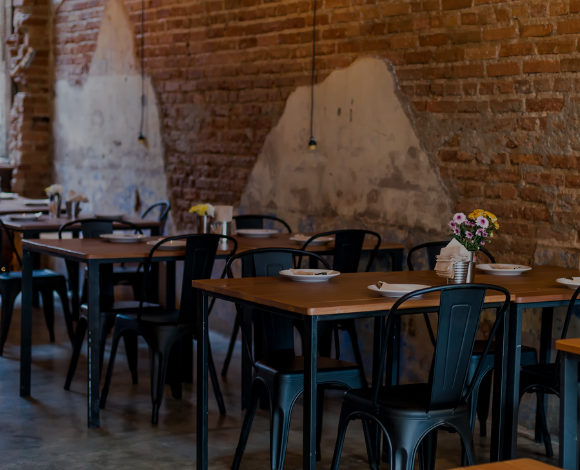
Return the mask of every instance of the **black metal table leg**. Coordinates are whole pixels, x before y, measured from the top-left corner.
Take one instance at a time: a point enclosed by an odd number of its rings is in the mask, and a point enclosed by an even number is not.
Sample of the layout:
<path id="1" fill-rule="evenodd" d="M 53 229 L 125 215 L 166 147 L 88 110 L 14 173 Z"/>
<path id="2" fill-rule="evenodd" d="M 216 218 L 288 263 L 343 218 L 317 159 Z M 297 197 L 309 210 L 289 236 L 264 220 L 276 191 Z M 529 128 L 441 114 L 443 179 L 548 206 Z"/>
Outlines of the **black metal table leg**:
<path id="1" fill-rule="evenodd" d="M 208 296 L 198 290 L 197 297 L 198 306 L 197 311 L 197 389 L 196 442 L 196 466 L 197 470 L 208 470 L 208 358 L 209 360 L 208 351 L 209 342 L 208 329 Z"/>
<path id="2" fill-rule="evenodd" d="M 318 333 L 317 328 L 318 318 L 315 316 L 305 316 L 304 321 L 304 340 L 303 344 L 304 352 L 304 388 L 303 429 L 303 470 L 316 469 L 316 438 L 317 434 L 316 430 L 317 406 L 317 369 Z"/>
<path id="3" fill-rule="evenodd" d="M 505 408 L 503 427 L 503 434 L 501 428 L 492 430 L 492 436 L 494 431 L 498 431 L 504 436 L 498 440 L 498 446 L 503 445 L 503 457 L 499 460 L 510 460 L 516 458 L 518 413 L 519 407 L 519 392 L 521 349 L 522 317 L 524 306 L 520 304 L 511 304 L 508 319 L 507 333 L 506 337 L 507 341 L 507 361 L 504 362 L 506 367 Z M 494 391 L 502 388 L 504 387 L 494 387 Z M 501 417 L 501 407 L 499 411 Z"/>
<path id="4" fill-rule="evenodd" d="M 578 407 L 578 397 L 577 393 L 578 385 L 578 356 L 567 352 L 561 351 L 561 358 L 560 383 L 560 422 L 559 427 L 560 433 L 559 440 L 560 444 L 559 451 L 559 467 L 565 470 L 577 470 L 578 466 L 578 421 L 577 417 Z"/>
<path id="5" fill-rule="evenodd" d="M 372 369 L 372 383 L 373 385 L 378 382 L 382 384 L 384 380 L 379 375 L 380 362 L 384 359 L 381 355 L 384 338 L 383 337 L 383 323 L 384 317 L 375 317 L 374 322 L 373 356 Z M 378 461 L 381 455 L 381 434 L 379 426 L 374 422 L 371 423 L 370 428 L 375 453 L 374 458 Z"/>
<path id="6" fill-rule="evenodd" d="M 100 263 L 95 260 L 89 260 L 88 263 L 88 428 L 100 427 L 99 401 L 100 371 L 100 279 L 99 273 L 100 271 Z"/>
<path id="7" fill-rule="evenodd" d="M 241 373 L 241 402 L 242 410 L 245 410 L 248 406 L 252 381 L 253 366 L 251 360 L 246 353 L 243 352 L 247 349 L 252 350 L 252 309 L 243 306 L 240 321 L 243 325 L 246 334 L 242 336 Z"/>
<path id="8" fill-rule="evenodd" d="M 551 356 L 552 330 L 554 309 L 551 307 L 546 307 L 542 309 L 541 320 L 539 360 L 539 364 L 546 364 L 550 362 Z M 539 413 L 536 411 L 535 424 L 535 441 L 541 443 L 543 442 L 543 429 Z M 538 392 L 537 396 L 538 404 L 543 404 L 545 410 L 547 408 L 547 396 Z"/>
<path id="9" fill-rule="evenodd" d="M 382 339 L 389 342 L 387 348 L 387 353 L 386 376 L 385 380 L 388 385 L 398 385 L 400 361 L 400 344 L 401 340 L 400 336 L 401 330 L 401 316 L 397 316 L 392 326 L 390 337 Z"/>
<path id="10" fill-rule="evenodd" d="M 32 325 L 32 309 L 33 291 L 32 287 L 33 257 L 31 252 L 27 250 L 23 250 L 22 287 L 21 335 L 20 370 L 20 397 L 29 397 L 31 389 L 31 347 Z"/>

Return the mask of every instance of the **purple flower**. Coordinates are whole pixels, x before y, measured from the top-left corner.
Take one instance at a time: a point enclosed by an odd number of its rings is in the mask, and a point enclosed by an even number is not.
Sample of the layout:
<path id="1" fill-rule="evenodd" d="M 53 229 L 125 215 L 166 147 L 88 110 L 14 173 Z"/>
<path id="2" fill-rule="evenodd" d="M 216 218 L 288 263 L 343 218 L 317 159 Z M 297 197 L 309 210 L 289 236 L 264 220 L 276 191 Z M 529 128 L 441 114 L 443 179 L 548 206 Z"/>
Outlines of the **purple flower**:
<path id="1" fill-rule="evenodd" d="M 477 228 L 476 235 L 479 236 L 483 236 L 481 237 L 485 236 L 486 233 L 484 229 L 483 228 L 479 228 L 478 230 Z"/>
<path id="2" fill-rule="evenodd" d="M 454 229 L 453 227 L 453 231 L 455 235 L 460 235 L 460 231 L 459 228 L 455 227 Z"/>
<path id="3" fill-rule="evenodd" d="M 485 241 L 481 241 L 480 244 L 482 246 L 486 244 Z"/>
<path id="4" fill-rule="evenodd" d="M 472 239 L 473 237 L 473 233 L 469 231 L 466 231 L 465 233 L 465 237 L 469 239 Z"/>
<path id="5" fill-rule="evenodd" d="M 449 223 L 449 227 L 452 229 L 455 229 L 457 225 L 452 219 Z"/>
<path id="6" fill-rule="evenodd" d="M 488 234 L 484 229 L 482 235 L 484 238 L 488 237 Z"/>
<path id="7" fill-rule="evenodd" d="M 461 224 L 467 220 L 467 218 L 464 213 L 456 213 L 453 217 L 453 221 L 457 224 Z"/>
<path id="8" fill-rule="evenodd" d="M 476 218 L 476 223 L 479 227 L 486 228 L 489 226 L 489 221 L 486 217 L 480 216 Z"/>

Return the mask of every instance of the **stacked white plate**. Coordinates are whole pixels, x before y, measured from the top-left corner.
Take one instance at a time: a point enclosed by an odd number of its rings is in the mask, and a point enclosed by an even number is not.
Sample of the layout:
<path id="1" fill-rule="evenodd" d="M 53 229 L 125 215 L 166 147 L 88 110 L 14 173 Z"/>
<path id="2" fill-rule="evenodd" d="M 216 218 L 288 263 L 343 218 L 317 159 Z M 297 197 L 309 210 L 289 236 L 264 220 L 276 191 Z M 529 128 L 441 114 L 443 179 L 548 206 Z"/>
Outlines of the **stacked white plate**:
<path id="1" fill-rule="evenodd" d="M 42 216 L 42 212 L 37 212 L 39 213 L 21 214 L 13 214 L 8 216 L 8 219 L 12 221 L 34 221 L 39 220 Z"/>
<path id="2" fill-rule="evenodd" d="M 276 230 L 268 229 L 240 229 L 236 231 L 236 234 L 243 237 L 254 238 L 267 238 L 275 234 L 280 233 Z"/>
<path id="3" fill-rule="evenodd" d="M 501 264 L 498 263 L 494 264 L 477 264 L 475 268 L 482 270 L 487 274 L 507 276 L 515 276 L 532 269 L 532 267 L 523 265 L 509 264 Z"/>
<path id="4" fill-rule="evenodd" d="M 310 242 L 308 246 L 322 246 L 327 245 L 335 239 L 332 237 L 322 237 L 315 239 L 311 242 Z M 293 241 L 299 245 L 302 246 L 310 237 L 296 235 L 290 238 L 290 240 Z"/>
<path id="5" fill-rule="evenodd" d="M 17 198 L 19 194 L 15 193 L 5 192 L 0 192 L 0 199 L 3 200 L 12 200 Z"/>
<path id="6" fill-rule="evenodd" d="M 25 202 L 24 201 L 24 205 L 29 206 L 47 206 L 49 202 L 49 200 L 47 199 L 31 199 Z"/>
<path id="7" fill-rule="evenodd" d="M 380 289 L 375 285 L 369 285 L 368 289 L 375 292 L 384 297 L 401 297 L 411 292 L 418 290 L 425 289 L 431 287 L 426 285 L 408 284 L 388 284 L 386 289 Z"/>
<path id="8" fill-rule="evenodd" d="M 322 282 L 327 281 L 332 278 L 336 276 L 340 275 L 340 272 L 331 270 L 321 269 L 294 269 L 292 270 L 284 270 L 279 272 L 280 275 L 285 276 L 294 281 L 301 282 Z"/>
<path id="9" fill-rule="evenodd" d="M 560 278 L 555 281 L 573 290 L 576 290 L 579 286 L 580 288 L 580 277 L 577 277 L 573 278 Z"/>
<path id="10" fill-rule="evenodd" d="M 140 241 L 143 237 L 143 235 L 137 234 L 100 234 L 100 238 L 106 241 L 113 243 L 136 243 Z"/>
<path id="11" fill-rule="evenodd" d="M 185 250 L 186 246 L 186 240 L 172 240 L 158 247 L 158 250 L 165 251 L 181 251 Z M 153 246 L 157 244 L 162 239 L 155 241 L 147 241 L 147 245 Z"/>

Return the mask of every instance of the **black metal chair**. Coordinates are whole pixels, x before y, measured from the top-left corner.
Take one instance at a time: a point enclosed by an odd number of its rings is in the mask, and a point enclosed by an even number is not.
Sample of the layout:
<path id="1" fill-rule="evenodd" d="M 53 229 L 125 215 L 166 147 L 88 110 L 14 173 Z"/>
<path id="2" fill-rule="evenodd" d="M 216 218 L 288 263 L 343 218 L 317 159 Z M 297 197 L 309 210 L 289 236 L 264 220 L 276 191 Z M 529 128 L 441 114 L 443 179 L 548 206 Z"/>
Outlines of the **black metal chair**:
<path id="1" fill-rule="evenodd" d="M 304 252 L 310 244 L 318 238 L 331 236 L 335 237 L 334 244 L 332 269 L 344 273 L 354 273 L 358 272 L 364 241 L 367 236 L 374 238 L 376 242 L 370 253 L 365 272 L 369 272 L 376 257 L 381 243 L 381 236 L 377 233 L 372 231 L 359 229 L 350 229 L 325 232 L 317 234 L 309 238 L 301 248 Z M 336 358 L 340 359 L 340 345 L 338 339 L 338 330 L 346 331 L 350 338 L 356 363 L 362 365 L 362 356 L 359 347 L 355 321 L 351 319 L 322 323 L 320 330 L 320 355 L 330 357 L 331 351 L 332 333 L 334 333 L 336 354 Z M 297 323 L 297 327 L 301 333 L 301 324 Z"/>
<path id="2" fill-rule="evenodd" d="M 413 470 L 418 449 L 424 459 L 432 459 L 436 445 L 436 429 L 443 428 L 457 432 L 461 439 L 468 465 L 475 464 L 470 397 L 475 388 L 475 380 L 469 381 L 468 376 L 472 353 L 487 290 L 493 290 L 500 294 L 504 300 L 492 328 L 474 376 L 478 378 L 495 334 L 503 320 L 509 304 L 510 293 L 502 287 L 480 284 L 463 284 L 423 289 L 405 295 L 396 301 L 388 314 L 382 338 L 389 338 L 396 318 L 406 314 L 403 305 L 409 300 L 420 295 L 440 293 L 439 318 L 435 350 L 427 383 L 390 386 L 383 387 L 380 379 L 369 389 L 350 390 L 345 393 L 340 416 L 337 440 L 331 469 L 337 470 L 348 424 L 355 419 L 363 420 L 371 468 L 378 468 L 378 457 L 375 445 L 369 440 L 368 422 L 378 425 L 385 435 L 390 451 L 390 470 Z M 384 342 L 380 358 L 386 358 L 388 342 Z M 386 361 L 382 359 L 380 364 L 378 377 L 382 377 Z"/>
<path id="3" fill-rule="evenodd" d="M 560 397 L 560 352 L 558 351 L 556 355 L 555 362 L 546 364 L 522 365 L 520 372 L 520 401 L 525 393 L 537 393 L 537 409 L 543 429 L 542 435 L 546 453 L 550 457 L 554 456 L 551 444 L 551 439 L 547 427 L 543 396 L 545 394 L 551 394 Z M 566 339 L 568 332 L 572 316 L 577 305 L 577 299 L 580 294 L 580 287 L 575 291 L 569 303 L 562 330 L 561 339 Z"/>
<path id="4" fill-rule="evenodd" d="M 288 232 L 288 233 L 292 233 L 291 226 L 283 220 L 273 216 L 263 215 L 254 215 L 250 214 L 248 215 L 239 215 L 232 217 L 236 224 L 236 229 L 260 229 L 264 228 L 264 221 L 271 221 L 279 223 L 283 225 Z"/>
<path id="5" fill-rule="evenodd" d="M 234 216 L 233 219 L 236 223 L 236 229 L 260 229 L 264 228 L 264 221 L 272 221 L 282 224 L 289 233 L 292 233 L 291 227 L 283 220 L 273 216 L 263 215 L 253 215 L 242 215 Z M 226 356 L 222 367 L 221 376 L 226 377 L 230 362 L 232 357 L 235 344 L 239 331 L 239 317 L 236 315 L 234 326 L 231 336 Z"/>
<path id="6" fill-rule="evenodd" d="M 262 359 L 254 360 L 248 339 L 249 333 L 241 322 L 244 350 L 251 360 L 254 370 L 249 402 L 231 470 L 239 469 L 258 403 L 263 393 L 268 396 L 270 405 L 270 437 L 271 469 L 281 470 L 284 465 L 291 413 L 296 401 L 304 390 L 304 357 L 295 355 L 293 322 L 291 318 L 262 311 L 253 310 L 253 314 L 261 316 L 260 325 L 263 331 L 255 333 L 263 336 L 265 344 Z M 234 278 L 231 267 L 234 260 L 242 259 L 242 277 L 279 276 L 280 270 L 293 268 L 294 256 L 305 256 L 314 258 L 330 269 L 329 263 L 318 255 L 294 249 L 273 248 L 247 251 L 230 258 L 227 264 L 228 278 Z M 360 365 L 329 358 L 319 357 L 318 362 L 318 384 L 343 388 L 357 388 L 365 386 L 364 373 Z M 318 393 L 317 458 L 320 458 L 320 440 L 322 424 L 322 401 L 323 393 Z M 242 317 L 242 306 L 236 305 L 238 316 Z"/>
<path id="7" fill-rule="evenodd" d="M 42 297 L 45 320 L 49 333 L 50 342 L 55 342 L 54 325 L 54 303 L 53 292 L 57 293 L 61 300 L 66 327 L 69 338 L 72 344 L 74 336 L 74 329 L 67 291 L 67 284 L 64 276 L 48 269 L 34 269 L 33 274 L 33 290 L 35 297 L 39 292 Z M 0 327 L 0 357 L 3 353 L 3 349 L 7 338 L 12 317 L 15 300 L 22 290 L 22 271 L 6 271 L 0 273 L 0 293 L 2 300 Z M 20 267 L 22 268 L 22 260 L 16 249 L 12 235 L 0 217 L 0 224 L 11 246 Z"/>
<path id="8" fill-rule="evenodd" d="M 113 268 L 113 281 L 115 285 L 125 284 L 131 286 L 134 295 L 134 299 L 138 301 L 143 278 L 143 273 L 141 269 L 141 264 L 137 265 L 127 265 L 121 264 Z M 159 215 L 157 220 L 161 223 L 159 233 L 163 235 L 171 205 L 168 201 L 161 201 L 150 206 L 145 210 L 141 216 L 141 219 L 144 219 L 156 209 L 159 208 Z"/>
<path id="9" fill-rule="evenodd" d="M 227 238 L 234 245 L 229 257 L 234 255 L 237 249 L 237 243 L 235 238 L 212 234 L 195 234 L 170 237 L 158 242 L 151 250 L 145 264 L 145 274 L 139 307 L 136 313 L 121 313 L 116 318 L 112 346 L 105 383 L 101 396 L 100 407 L 105 407 L 111 381 L 118 343 L 122 335 L 129 333 L 143 337 L 149 346 L 151 367 L 152 424 L 157 424 L 160 406 L 162 401 L 168 366 L 171 366 L 171 385 L 174 398 L 181 398 L 181 382 L 179 362 L 180 354 L 175 346 L 179 346 L 181 340 L 189 337 L 196 339 L 196 312 L 195 291 L 191 285 L 193 279 L 210 279 L 219 243 L 222 238 Z M 155 251 L 164 244 L 175 240 L 186 240 L 184 271 L 179 311 L 171 312 L 158 312 L 150 314 L 142 308 L 147 290 L 147 280 Z M 209 372 L 221 415 L 225 416 L 226 412 L 210 348 L 209 355 Z"/>
<path id="10" fill-rule="evenodd" d="M 136 310 L 140 304 L 136 301 L 115 301 L 112 273 L 113 265 L 101 265 L 99 278 L 100 290 L 100 354 L 99 363 L 102 370 L 106 338 L 114 327 L 116 315 L 120 312 Z M 138 233 L 142 232 L 136 225 L 128 221 L 110 219 L 84 218 L 86 219 L 72 220 L 59 227 L 58 236 L 61 240 L 63 232 L 70 230 L 71 226 L 80 225 L 81 232 L 84 238 L 97 238 L 102 234 L 108 234 L 113 233 L 113 224 L 117 224 L 122 229 L 134 230 Z M 78 321 L 73 344 L 73 352 L 67 373 L 64 389 L 69 390 L 77 366 L 88 325 L 87 313 L 89 307 L 84 303 L 80 308 L 81 314 Z M 138 382 L 137 371 L 137 340 L 136 336 L 127 335 L 124 340 L 128 362 L 134 384 Z M 70 279 L 73 270 L 78 270 L 78 264 L 67 261 L 66 264 Z M 155 310 L 159 309 L 158 305 L 147 304 L 147 308 Z"/>
<path id="11" fill-rule="evenodd" d="M 486 423 L 489 413 L 489 405 L 491 397 L 492 379 L 492 374 L 494 365 L 495 343 L 492 343 L 482 370 L 482 376 L 478 379 L 474 399 L 477 405 L 477 415 L 480 426 L 480 437 L 486 437 L 487 433 Z M 412 261 L 414 253 L 424 249 L 427 253 L 428 268 L 433 271 L 436 265 L 437 257 L 442 249 L 448 245 L 449 241 L 439 241 L 420 244 L 410 249 L 407 259 L 407 265 L 410 271 L 415 271 L 415 266 Z M 538 354 L 536 349 L 530 346 L 522 345 L 521 354 L 521 358 L 522 364 L 531 365 L 538 363 Z M 474 373 L 486 343 L 486 340 L 476 340 L 473 352 L 472 362 L 469 374 Z M 431 324 L 428 315 L 424 313 L 424 317 L 432 344 L 436 344 Z M 492 263 L 496 262 L 492 254 L 484 248 L 479 249 Z"/>

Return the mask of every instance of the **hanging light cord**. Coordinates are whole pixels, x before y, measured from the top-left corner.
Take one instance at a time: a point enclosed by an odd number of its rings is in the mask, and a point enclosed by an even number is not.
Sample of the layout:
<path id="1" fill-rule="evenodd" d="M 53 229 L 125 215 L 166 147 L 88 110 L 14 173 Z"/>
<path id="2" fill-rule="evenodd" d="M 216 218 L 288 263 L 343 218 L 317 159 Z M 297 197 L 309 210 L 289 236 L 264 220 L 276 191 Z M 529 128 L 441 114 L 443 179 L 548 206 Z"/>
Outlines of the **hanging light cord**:
<path id="1" fill-rule="evenodd" d="M 141 30 L 141 78 L 142 84 L 141 105 L 141 118 L 139 134 L 139 141 L 142 142 L 144 141 L 144 137 L 143 133 L 144 123 L 145 101 L 145 82 L 144 59 L 144 18 L 145 0 L 142 0 Z"/>
<path id="2" fill-rule="evenodd" d="M 313 22 L 312 39 L 312 57 L 311 80 L 311 99 L 310 122 L 310 135 L 309 148 L 313 151 L 316 147 L 316 142 L 313 135 L 313 125 L 314 103 L 314 95 L 315 73 L 315 50 L 316 28 L 316 12 L 317 0 L 314 0 Z"/>

